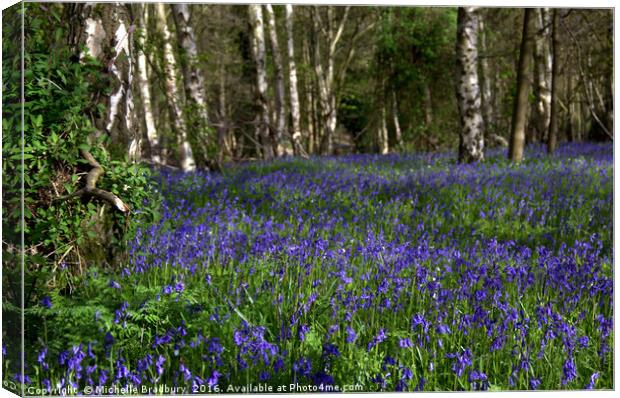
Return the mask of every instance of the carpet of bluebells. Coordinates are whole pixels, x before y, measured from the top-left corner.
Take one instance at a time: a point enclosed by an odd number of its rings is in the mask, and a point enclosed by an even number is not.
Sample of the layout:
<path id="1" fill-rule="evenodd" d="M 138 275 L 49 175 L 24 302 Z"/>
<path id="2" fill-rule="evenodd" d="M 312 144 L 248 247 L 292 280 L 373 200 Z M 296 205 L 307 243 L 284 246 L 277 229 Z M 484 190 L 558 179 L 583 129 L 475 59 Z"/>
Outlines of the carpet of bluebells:
<path id="1" fill-rule="evenodd" d="M 238 165 L 219 173 L 160 172 L 154 182 L 164 198 L 159 222 L 142 226 L 132 244 L 128 264 L 115 272 L 92 268 L 86 276 L 72 277 L 73 293 L 52 292 L 34 310 L 44 320 L 37 345 L 29 346 L 25 376 L 16 372 L 9 360 L 4 362 L 5 376 L 45 389 L 92 386 L 185 386 L 188 392 L 230 391 L 227 386 L 298 384 L 319 392 L 353 384 L 365 391 L 405 391 L 613 389 L 613 149 L 611 144 L 574 144 L 561 146 L 555 156 L 549 158 L 542 147 L 529 147 L 522 165 L 508 164 L 502 151 L 491 152 L 483 164 L 455 165 L 454 154 L 356 155 L 328 158 L 292 159 Z"/>

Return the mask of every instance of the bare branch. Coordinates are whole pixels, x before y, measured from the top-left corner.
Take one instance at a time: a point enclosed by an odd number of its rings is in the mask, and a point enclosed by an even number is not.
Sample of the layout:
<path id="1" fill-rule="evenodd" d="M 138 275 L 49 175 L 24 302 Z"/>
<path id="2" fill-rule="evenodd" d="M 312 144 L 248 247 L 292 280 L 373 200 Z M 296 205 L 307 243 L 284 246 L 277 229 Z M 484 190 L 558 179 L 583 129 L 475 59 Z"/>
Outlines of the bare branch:
<path id="1" fill-rule="evenodd" d="M 103 200 L 111 204 L 122 213 L 128 213 L 131 208 L 116 195 L 108 191 L 106 191 L 96 187 L 96 184 L 100 176 L 106 172 L 103 168 L 96 160 L 89 151 L 82 149 L 80 152 L 82 156 L 92 168 L 87 174 L 85 187 L 73 193 L 55 199 L 55 201 L 59 201 L 71 199 L 75 197 L 93 196 Z"/>

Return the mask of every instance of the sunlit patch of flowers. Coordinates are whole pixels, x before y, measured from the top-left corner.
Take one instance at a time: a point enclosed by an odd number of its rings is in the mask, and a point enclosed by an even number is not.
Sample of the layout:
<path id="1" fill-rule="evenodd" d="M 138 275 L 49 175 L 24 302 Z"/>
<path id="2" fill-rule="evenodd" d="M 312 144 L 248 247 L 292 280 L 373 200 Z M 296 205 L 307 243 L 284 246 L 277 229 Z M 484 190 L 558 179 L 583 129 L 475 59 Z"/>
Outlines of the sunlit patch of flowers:
<path id="1" fill-rule="evenodd" d="M 362 385 L 364 391 L 380 391 L 611 388 L 613 384 L 612 173 L 613 159 L 611 145 L 563 145 L 551 160 L 537 147 L 527 149 L 525 163 L 516 167 L 501 160 L 505 154 L 492 152 L 484 165 L 454 165 L 451 155 L 364 155 L 304 160 L 292 159 L 233 168 L 224 173 L 160 173 L 157 182 L 166 196 L 160 222 L 141 228 L 131 245 L 130 261 L 117 275 L 110 275 L 90 297 L 106 294 L 107 300 L 90 322 L 96 338 L 86 341 L 50 341 L 29 353 L 25 379 L 42 387 L 100 385 L 138 386 L 162 383 L 185 386 L 192 392 L 197 387 L 248 383 L 334 385 Z M 40 302 L 49 329 L 57 316 L 55 298 L 45 297 Z M 18 382 L 23 375 L 4 372 Z"/>

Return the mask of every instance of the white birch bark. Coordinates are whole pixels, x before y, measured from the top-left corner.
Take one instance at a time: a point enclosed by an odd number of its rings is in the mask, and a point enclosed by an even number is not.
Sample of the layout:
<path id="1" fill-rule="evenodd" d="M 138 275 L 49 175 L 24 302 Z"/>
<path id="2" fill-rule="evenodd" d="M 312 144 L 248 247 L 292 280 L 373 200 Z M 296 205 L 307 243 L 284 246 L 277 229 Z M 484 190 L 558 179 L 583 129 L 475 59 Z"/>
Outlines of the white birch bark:
<path id="1" fill-rule="evenodd" d="M 263 22 L 262 9 L 261 5 L 251 4 L 248 8 L 252 30 L 252 51 L 255 62 L 257 75 L 257 101 L 260 109 L 259 120 L 257 128 L 261 141 L 261 151 L 264 159 L 270 159 L 274 157 L 274 150 L 272 141 L 269 132 L 270 123 L 269 120 L 269 108 L 267 98 L 267 83 L 265 53 L 265 43 Z"/>
<path id="2" fill-rule="evenodd" d="M 477 69 L 478 59 L 477 39 L 478 35 L 478 22 L 477 9 L 473 7 L 461 7 L 458 9 L 457 42 L 456 48 L 457 58 L 457 96 L 460 118 L 459 161 L 464 162 L 480 161 L 484 159 L 484 152 L 483 120 L 481 113 L 481 96 Z"/>
<path id="3" fill-rule="evenodd" d="M 307 128 L 307 132 L 308 142 L 307 147 L 310 154 L 317 152 L 317 124 L 316 117 L 318 113 L 316 110 L 316 102 L 315 87 L 316 75 L 307 69 L 304 75 L 304 83 L 303 85 L 305 97 L 304 103 L 305 107 L 305 120 Z M 302 60 L 303 64 L 308 66 L 312 65 L 311 55 L 308 37 L 303 36 L 302 43 Z"/>
<path id="4" fill-rule="evenodd" d="M 554 154 L 557 145 L 558 125 L 559 101 L 559 89 L 558 85 L 559 79 L 559 36 L 558 32 L 559 24 L 559 13 L 557 9 L 554 9 L 552 19 L 552 30 L 553 60 L 551 82 L 551 99 L 550 118 L 549 131 L 547 139 L 547 150 L 549 154 Z"/>
<path id="5" fill-rule="evenodd" d="M 285 91 L 284 72 L 283 63 L 278 39 L 274 12 L 271 4 L 266 4 L 265 7 L 267 14 L 267 22 L 269 29 L 269 35 L 273 61 L 275 68 L 275 72 L 276 88 L 275 92 L 276 112 L 276 123 L 275 140 L 278 157 L 287 154 L 284 143 L 287 137 L 286 126 L 287 123 Z"/>
<path id="6" fill-rule="evenodd" d="M 293 27 L 294 10 L 291 4 L 286 4 L 286 19 L 287 45 L 289 64 L 289 77 L 290 99 L 290 103 L 292 123 L 292 139 L 294 154 L 298 156 L 307 156 L 302 144 L 301 118 L 300 113 L 300 106 L 298 90 L 297 73 L 295 58 Z"/>
<path id="7" fill-rule="evenodd" d="M 194 31 L 190 23 L 190 10 L 188 4 L 176 3 L 171 5 L 173 16 L 175 23 L 178 42 L 183 51 L 183 56 L 181 64 L 181 68 L 183 73 L 183 83 L 187 100 L 188 108 L 186 108 L 186 114 L 189 131 L 193 131 L 195 140 L 194 142 L 199 145 L 203 158 L 209 165 L 211 162 L 208 158 L 209 148 L 211 141 L 208 127 L 209 121 L 205 89 L 205 79 L 202 68 L 200 68 L 198 61 L 198 53 Z"/>
<path id="8" fill-rule="evenodd" d="M 551 13 L 548 8 L 536 9 L 535 20 L 535 24 L 537 32 L 534 43 L 534 70 L 535 74 L 534 79 L 534 87 L 536 96 L 535 111 L 534 115 L 536 128 L 542 140 L 546 139 L 549 127 L 551 114 L 550 110 L 551 106 L 551 83 L 552 61 L 552 54 L 550 46 L 550 37 Z"/>
<path id="9" fill-rule="evenodd" d="M 134 26 L 132 26 L 126 6 L 119 3 L 101 5 L 98 13 L 94 13 L 95 4 L 87 4 L 83 9 L 86 36 L 85 41 L 88 55 L 98 59 L 104 64 L 111 78 L 112 92 L 107 99 L 107 112 L 105 119 L 96 124 L 114 141 L 123 143 L 128 150 L 129 160 L 136 161 L 140 156 L 140 137 L 135 120 L 133 96 L 134 72 L 134 61 L 132 43 Z M 111 45 L 110 51 L 105 51 L 106 45 Z M 82 59 L 86 54 L 81 54 Z"/>
<path id="10" fill-rule="evenodd" d="M 402 131 L 400 125 L 398 113 L 399 113 L 399 109 L 395 91 L 392 89 L 392 106 L 393 120 L 395 131 L 397 145 L 399 146 L 402 151 L 403 148 L 403 144 Z"/>
<path id="11" fill-rule="evenodd" d="M 141 49 L 138 55 L 138 75 L 143 111 L 146 129 L 146 133 L 150 148 L 151 156 L 151 161 L 155 163 L 161 163 L 159 140 L 159 136 L 155 124 L 152 107 L 152 103 L 150 91 L 150 85 L 148 73 L 146 56 L 144 52 L 145 44 L 148 39 L 147 33 L 148 19 L 148 15 L 145 7 L 143 7 L 143 30 L 142 34 L 138 35 L 138 42 Z"/>
<path id="12" fill-rule="evenodd" d="M 314 48 L 314 67 L 316 75 L 319 92 L 319 100 L 322 116 L 323 114 L 323 135 L 320 146 L 322 154 L 331 154 L 333 151 L 333 138 L 337 124 L 337 94 L 335 90 L 334 71 L 335 55 L 349 15 L 350 6 L 346 6 L 342 17 L 339 22 L 336 21 L 335 14 L 335 8 L 332 6 L 327 6 L 327 23 L 324 27 L 323 25 L 318 7 L 314 7 L 312 14 L 314 33 L 317 38 Z M 324 58 L 323 56 L 319 37 L 324 37 L 326 46 L 326 54 Z"/>
<path id="13" fill-rule="evenodd" d="M 170 108 L 171 123 L 174 127 L 178 135 L 179 147 L 179 152 L 181 164 L 181 168 L 185 171 L 194 171 L 196 167 L 192 149 L 187 137 L 187 128 L 181 104 L 181 98 L 179 94 L 177 86 L 176 67 L 176 60 L 174 56 L 171 37 L 167 22 L 165 8 L 163 3 L 157 3 L 155 6 L 160 26 L 162 30 L 164 42 L 164 70 L 166 78 L 166 93 Z"/>
<path id="14" fill-rule="evenodd" d="M 387 113 L 386 108 L 385 101 L 382 101 L 381 109 L 380 122 L 380 127 L 378 132 L 379 134 L 379 148 L 381 154 L 385 154 L 389 153 L 388 133 L 387 124 Z"/>

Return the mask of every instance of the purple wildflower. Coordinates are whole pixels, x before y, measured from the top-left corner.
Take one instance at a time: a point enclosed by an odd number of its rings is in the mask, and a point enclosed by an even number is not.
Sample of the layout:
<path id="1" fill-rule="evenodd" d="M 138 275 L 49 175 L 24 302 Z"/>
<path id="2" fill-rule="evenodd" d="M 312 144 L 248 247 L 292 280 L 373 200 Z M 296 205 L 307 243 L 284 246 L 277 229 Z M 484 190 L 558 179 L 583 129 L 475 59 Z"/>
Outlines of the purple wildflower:
<path id="1" fill-rule="evenodd" d="M 576 366 L 575 368 L 574 358 L 570 357 L 572 358 L 567 359 L 564 364 L 563 366 L 563 370 L 562 385 L 565 385 L 575 379 L 577 375 Z"/>
<path id="2" fill-rule="evenodd" d="M 357 338 L 357 335 L 354 329 L 349 326 L 347 326 L 346 329 L 346 342 L 349 343 L 354 343 Z"/>
<path id="3" fill-rule="evenodd" d="M 41 305 L 49 309 L 53 308 L 52 307 L 52 302 L 50 297 L 48 296 L 44 296 L 40 303 L 41 303 Z"/>
<path id="4" fill-rule="evenodd" d="M 410 348 L 414 346 L 409 338 L 399 339 L 399 346 L 402 348 Z"/>
<path id="5" fill-rule="evenodd" d="M 585 388 L 586 389 L 590 390 L 595 388 L 596 381 L 599 377 L 599 373 L 597 372 L 596 372 L 591 375 L 589 380 L 589 384 L 586 385 Z"/>

